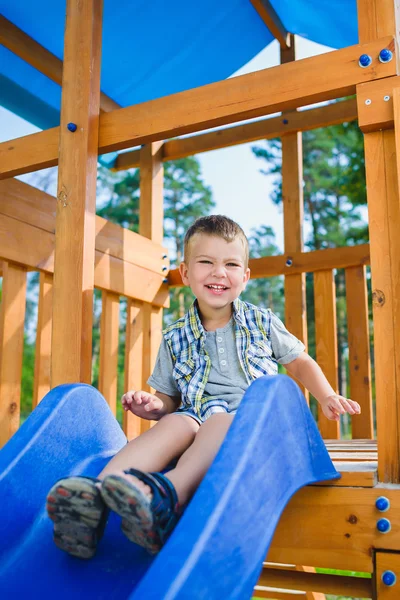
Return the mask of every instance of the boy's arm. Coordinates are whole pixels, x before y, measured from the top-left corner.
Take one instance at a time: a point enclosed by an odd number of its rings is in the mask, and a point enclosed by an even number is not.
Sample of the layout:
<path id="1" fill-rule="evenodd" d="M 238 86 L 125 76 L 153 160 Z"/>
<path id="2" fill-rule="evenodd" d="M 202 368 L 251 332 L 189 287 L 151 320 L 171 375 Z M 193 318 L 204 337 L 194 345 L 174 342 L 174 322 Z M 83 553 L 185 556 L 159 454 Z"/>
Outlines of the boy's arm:
<path id="1" fill-rule="evenodd" d="M 180 397 L 172 397 L 164 393 L 157 391 L 153 394 L 145 391 L 134 391 L 132 390 L 125 393 L 122 397 L 122 404 L 125 411 L 129 410 L 135 415 L 145 419 L 154 420 L 159 420 L 165 415 L 176 411 L 181 401 Z"/>
<path id="2" fill-rule="evenodd" d="M 327 418 L 333 420 L 339 420 L 341 414 L 348 412 L 350 414 L 359 414 L 361 410 L 358 403 L 337 394 L 331 386 L 319 366 L 307 353 L 303 352 L 296 359 L 289 363 L 284 365 L 288 372 L 301 382 L 319 402 L 324 413 Z"/>

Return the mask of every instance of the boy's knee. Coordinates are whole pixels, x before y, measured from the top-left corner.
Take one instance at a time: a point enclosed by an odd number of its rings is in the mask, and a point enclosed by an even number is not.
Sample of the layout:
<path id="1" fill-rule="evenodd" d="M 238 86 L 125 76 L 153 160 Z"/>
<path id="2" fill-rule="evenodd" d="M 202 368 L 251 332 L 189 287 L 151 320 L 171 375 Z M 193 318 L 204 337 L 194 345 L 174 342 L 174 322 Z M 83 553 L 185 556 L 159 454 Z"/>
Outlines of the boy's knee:
<path id="1" fill-rule="evenodd" d="M 203 428 L 208 422 L 209 426 L 213 424 L 218 425 L 225 426 L 229 426 L 233 420 L 234 416 L 235 415 L 231 413 L 227 413 L 223 412 L 225 413 L 216 413 L 210 416 L 202 425 Z"/>
<path id="2" fill-rule="evenodd" d="M 166 426 L 174 428 L 183 428 L 186 430 L 191 431 L 195 435 L 199 429 L 200 425 L 196 420 L 189 416 L 179 413 L 171 413 L 164 416 L 161 420 Z"/>

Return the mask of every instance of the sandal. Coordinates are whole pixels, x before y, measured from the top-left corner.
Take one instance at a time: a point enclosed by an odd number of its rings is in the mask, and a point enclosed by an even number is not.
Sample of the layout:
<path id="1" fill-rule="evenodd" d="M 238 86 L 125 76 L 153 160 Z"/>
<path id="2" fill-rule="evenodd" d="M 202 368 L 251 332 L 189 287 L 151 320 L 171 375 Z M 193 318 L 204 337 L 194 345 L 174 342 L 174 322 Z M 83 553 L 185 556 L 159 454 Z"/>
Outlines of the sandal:
<path id="1" fill-rule="evenodd" d="M 152 500 L 132 483 L 123 477 L 116 475 L 110 475 L 104 478 L 101 490 L 102 497 L 107 506 L 122 517 L 121 529 L 129 540 L 143 547 L 152 554 L 157 553 L 165 543 L 179 519 L 182 512 L 179 506 L 176 491 L 170 480 L 160 473 L 146 473 L 133 469 L 123 471 L 128 475 L 132 475 L 150 487 L 152 494 Z"/>
<path id="2" fill-rule="evenodd" d="M 109 511 L 104 503 L 99 489 L 96 484 L 101 481 L 92 477 L 76 476 L 62 479 L 56 482 L 48 493 L 46 506 L 49 518 L 54 522 L 54 542 L 62 550 L 74 556 L 85 559 L 92 558 L 96 551 L 97 543 L 103 535 Z"/>

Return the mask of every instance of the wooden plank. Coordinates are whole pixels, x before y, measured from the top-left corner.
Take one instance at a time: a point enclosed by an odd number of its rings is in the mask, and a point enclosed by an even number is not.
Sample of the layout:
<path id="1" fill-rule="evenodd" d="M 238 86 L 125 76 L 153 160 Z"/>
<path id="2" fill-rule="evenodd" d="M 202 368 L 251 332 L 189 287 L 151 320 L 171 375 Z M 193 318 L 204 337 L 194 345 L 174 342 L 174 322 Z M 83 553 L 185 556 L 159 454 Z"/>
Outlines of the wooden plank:
<path id="1" fill-rule="evenodd" d="M 292 110 L 316 102 L 320 102 L 354 94 L 357 85 L 368 81 L 396 75 L 395 61 L 383 64 L 376 60 L 369 68 L 363 69 L 358 66 L 359 55 L 366 53 L 376 57 L 383 46 L 394 50 L 393 38 L 387 37 L 368 44 L 355 46 L 237 77 L 129 107 L 102 114 L 100 120 L 99 153 L 126 148 L 243 120 L 255 118 L 283 110 Z M 9 142 L 0 143 L 0 179 L 42 168 L 44 163 L 48 165 L 57 163 L 58 132 L 58 127 L 44 139 L 44 132 Z M 53 147 L 52 153 L 45 145 Z M 33 141 L 35 150 L 31 150 Z"/>
<path id="2" fill-rule="evenodd" d="M 161 244 L 163 239 L 163 180 L 162 149 L 163 141 L 146 145 L 141 148 L 140 169 L 140 204 L 139 233 L 157 243 Z M 162 338 L 162 309 L 151 304 L 144 304 L 142 309 L 143 313 L 143 329 L 144 333 L 143 342 L 143 389 L 150 390 L 147 381 L 153 370 Z M 150 421 L 142 420 L 141 428 L 142 433 L 152 425 Z"/>
<path id="3" fill-rule="evenodd" d="M 378 551 L 375 556 L 376 566 L 376 572 L 374 593 L 374 598 L 377 600 L 398 600 L 399 596 L 400 566 L 400 552 L 392 553 L 382 552 Z M 385 585 L 382 579 L 383 574 L 388 571 L 390 571 L 396 575 L 396 583 L 392 586 Z"/>
<path id="4" fill-rule="evenodd" d="M 302 591 L 307 590 L 339 595 L 343 594 L 365 598 L 372 598 L 372 580 L 366 578 L 350 576 L 292 571 L 268 568 L 264 568 L 258 581 L 258 585 L 298 590 Z"/>
<path id="5" fill-rule="evenodd" d="M 320 271 L 314 274 L 314 292 L 315 314 L 316 342 L 316 359 L 333 389 L 337 392 L 338 388 L 338 365 L 337 342 L 336 313 L 336 306 L 335 283 L 332 270 Z M 340 437 L 340 426 L 339 422 L 328 420 L 323 414 L 320 405 L 318 405 L 318 424 L 322 437 L 326 438 L 337 439 Z"/>
<path id="6" fill-rule="evenodd" d="M 400 222 L 399 198 L 395 135 L 391 129 L 387 131 L 368 133 L 364 136 L 369 224 L 371 247 L 371 269 L 373 292 L 374 339 L 376 391 L 379 480 L 386 482 L 400 482 L 400 430 L 399 417 L 400 395 L 400 335 L 398 331 L 400 319 L 399 284 L 400 237 L 398 233 Z M 399 3 L 392 0 L 358 0 L 359 36 L 361 40 L 375 40 L 382 35 L 394 34 L 398 43 L 398 30 L 400 11 Z M 393 102 L 395 128 L 399 125 L 399 115 Z M 392 61 L 398 69 L 398 56 Z"/>
<path id="7" fill-rule="evenodd" d="M 131 390 L 140 390 L 144 388 L 143 373 L 143 360 L 144 354 L 143 350 L 144 338 L 143 309 L 143 304 L 132 300 L 128 300 L 127 307 L 126 337 L 125 348 L 124 379 L 124 388 L 126 391 Z M 130 412 L 123 412 L 123 430 L 129 441 L 141 434 L 141 419 Z"/>
<path id="8" fill-rule="evenodd" d="M 45 75 L 57 84 L 62 85 L 62 75 L 63 65 L 62 61 L 0 14 L 0 43 L 23 60 Z M 105 94 L 101 93 L 100 106 L 102 111 L 107 112 L 121 107 L 115 102 Z"/>
<path id="9" fill-rule="evenodd" d="M 37 405 L 50 390 L 51 341 L 52 323 L 53 277 L 50 273 L 40 272 L 40 281 L 38 303 L 38 312 L 35 353 L 35 368 L 32 409 Z"/>
<path id="10" fill-rule="evenodd" d="M 272 139 L 300 131 L 304 131 L 357 120 L 357 104 L 355 98 L 339 102 L 335 102 L 316 108 L 299 111 L 286 112 L 284 117 L 274 117 L 254 122 L 187 137 L 170 140 L 164 143 L 163 154 L 163 161 L 175 160 L 196 154 L 264 139 Z M 115 165 L 111 170 L 115 171 L 124 170 L 135 167 L 139 167 L 140 159 L 140 149 L 119 154 Z"/>
<path id="11" fill-rule="evenodd" d="M 338 451 L 330 451 L 330 456 L 333 461 L 338 460 L 342 461 L 361 462 L 369 462 L 377 460 L 377 452 L 375 451 L 368 452 L 364 451 L 362 452 L 352 451 L 348 452 Z"/>
<path id="12" fill-rule="evenodd" d="M 100 331 L 100 352 L 99 379 L 98 388 L 106 400 L 113 414 L 116 415 L 117 390 L 118 364 L 119 330 L 119 295 L 112 293 L 103 291 L 102 296 L 102 307 Z"/>
<path id="13" fill-rule="evenodd" d="M 358 463 L 342 462 L 338 459 L 334 463 L 335 468 L 340 472 L 342 478 L 328 482 L 322 482 L 314 485 L 326 487 L 349 487 L 372 488 L 378 483 L 377 468 L 377 462 L 362 462 Z"/>
<path id="14" fill-rule="evenodd" d="M 352 571 L 372 572 L 374 568 L 373 561 L 373 548 L 398 551 L 398 533 L 400 525 L 400 501 L 399 486 L 382 486 L 375 488 L 363 488 L 307 486 L 295 494 L 285 509 L 277 527 L 268 556 L 268 561 L 294 564 L 302 562 L 308 565 L 348 570 L 350 565 Z M 377 520 L 383 515 L 375 507 L 375 500 L 382 495 L 389 498 L 391 504 L 390 515 L 392 530 L 386 534 L 381 534 L 376 527 Z"/>
<path id="15" fill-rule="evenodd" d="M 283 48 L 288 48 L 291 44 L 291 37 L 274 8 L 269 0 L 251 0 L 252 4 L 259 15 L 271 33 L 278 41 L 282 49 Z"/>
<path id="16" fill-rule="evenodd" d="M 95 244 L 96 250 L 147 269 L 165 277 L 169 269 L 168 249 L 134 232 L 121 227 L 100 217 L 95 216 L 96 236 Z M 57 199 L 48 194 L 16 179 L 11 179 L 0 182 L 0 213 L 52 233 L 55 232 Z"/>
<path id="17" fill-rule="evenodd" d="M 0 307 L 0 446 L 3 446 L 19 427 L 20 413 L 21 381 L 24 339 L 24 327 L 26 296 L 26 270 L 16 265 L 3 261 L 3 270 L 2 299 Z"/>
<path id="18" fill-rule="evenodd" d="M 303 251 L 303 225 L 304 211 L 303 188 L 303 166 L 302 135 L 299 131 L 285 136 L 281 139 L 282 149 L 282 188 L 284 231 L 284 254 L 290 254 Z M 307 325 L 306 302 L 305 273 L 285 275 L 284 291 L 285 295 L 285 324 L 289 331 L 303 342 L 307 349 Z M 295 39 L 292 34 L 289 38 L 289 49 L 281 50 L 281 64 L 295 60 Z M 297 381 L 307 400 L 309 400 L 309 393 L 301 383 Z M 286 118 L 287 114 L 283 113 L 282 117 Z"/>
<path id="19" fill-rule="evenodd" d="M 399 88 L 400 84 L 400 77 L 396 76 L 377 81 L 364 84 L 357 85 L 357 94 L 358 120 L 360 128 L 364 133 L 386 129 L 391 129 L 394 125 L 394 119 L 393 96 L 394 90 Z"/>
<path id="20" fill-rule="evenodd" d="M 280 589 L 273 588 L 262 586 L 255 586 L 253 594 L 253 598 L 264 598 L 276 600 L 306 600 L 306 593 L 301 591 L 291 591 Z"/>
<path id="21" fill-rule="evenodd" d="M 136 266 L 96 250 L 94 279 L 95 287 L 148 302 L 158 306 L 169 306 L 169 287 L 163 282 L 164 277 L 141 267 Z M 7 217 L 0 214 L 0 257 L 16 262 L 36 270 L 41 270 L 50 273 L 54 273 L 54 234 Z M 141 285 L 136 285 L 139 280 Z"/>
<path id="22" fill-rule="evenodd" d="M 56 227 L 53 312 L 51 382 L 53 387 L 62 383 L 85 382 L 91 384 L 95 232 L 97 158 L 100 100 L 100 84 L 102 3 L 95 0 L 86 0 L 82 2 L 67 0 L 66 24 L 64 42 L 63 89 L 61 114 Z M 78 129 L 73 133 L 66 128 L 69 122 L 75 123 Z"/>
<path id="23" fill-rule="evenodd" d="M 360 415 L 352 417 L 352 438 L 374 438 L 371 378 L 370 349 L 369 330 L 368 304 L 366 270 L 364 266 L 348 268 L 345 270 L 346 286 L 347 319 L 348 331 L 350 387 L 351 398 L 359 403 L 362 411 Z"/>
<path id="24" fill-rule="evenodd" d="M 344 247 L 332 248 L 308 252 L 298 252 L 287 255 L 271 256 L 249 260 L 249 265 L 252 279 L 282 275 L 289 275 L 297 273 L 322 271 L 335 268 L 344 268 L 369 264 L 369 244 L 362 244 L 351 247 Z M 169 272 L 168 281 L 170 286 L 178 287 L 183 286 L 181 278 L 178 269 L 173 269 Z M 292 264 L 287 264 L 288 259 Z"/>
<path id="25" fill-rule="evenodd" d="M 371 244 L 371 269 L 373 296 L 374 340 L 378 450 L 379 452 L 379 477 L 381 481 L 400 482 L 400 441 L 398 417 L 398 408 L 400 400 L 400 385 L 397 361 L 400 350 L 397 339 L 396 323 L 399 323 L 398 278 L 398 266 L 400 258 L 399 235 L 400 219 L 397 187 L 395 138 L 393 130 L 366 134 L 364 139 L 365 145 L 368 208 L 369 212 L 369 228 Z"/>

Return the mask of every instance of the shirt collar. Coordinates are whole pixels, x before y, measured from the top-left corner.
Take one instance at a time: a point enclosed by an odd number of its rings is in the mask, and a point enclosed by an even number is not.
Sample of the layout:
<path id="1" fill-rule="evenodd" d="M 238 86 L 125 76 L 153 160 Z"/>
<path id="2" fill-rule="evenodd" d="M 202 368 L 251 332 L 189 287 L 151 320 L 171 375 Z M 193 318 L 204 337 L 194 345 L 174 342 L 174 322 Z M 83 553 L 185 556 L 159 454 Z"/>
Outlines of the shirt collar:
<path id="1" fill-rule="evenodd" d="M 200 319 L 197 299 L 192 304 L 185 316 L 185 329 L 188 334 L 189 342 L 200 339 L 205 339 L 205 331 Z M 238 298 L 233 301 L 233 316 L 235 321 L 242 326 L 246 325 L 245 315 L 244 313 L 245 303 Z"/>

